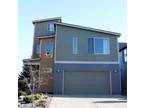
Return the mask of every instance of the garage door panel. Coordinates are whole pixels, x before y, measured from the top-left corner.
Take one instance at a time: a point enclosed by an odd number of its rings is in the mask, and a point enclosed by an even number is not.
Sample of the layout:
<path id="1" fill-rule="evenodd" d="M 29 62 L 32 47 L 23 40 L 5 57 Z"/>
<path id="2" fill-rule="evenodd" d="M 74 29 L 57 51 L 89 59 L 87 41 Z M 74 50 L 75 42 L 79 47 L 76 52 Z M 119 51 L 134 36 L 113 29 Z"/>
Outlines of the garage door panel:
<path id="1" fill-rule="evenodd" d="M 67 94 L 109 94 L 110 92 L 110 72 L 80 72 L 74 71 L 76 72 L 65 71 L 64 74 L 64 93 Z"/>

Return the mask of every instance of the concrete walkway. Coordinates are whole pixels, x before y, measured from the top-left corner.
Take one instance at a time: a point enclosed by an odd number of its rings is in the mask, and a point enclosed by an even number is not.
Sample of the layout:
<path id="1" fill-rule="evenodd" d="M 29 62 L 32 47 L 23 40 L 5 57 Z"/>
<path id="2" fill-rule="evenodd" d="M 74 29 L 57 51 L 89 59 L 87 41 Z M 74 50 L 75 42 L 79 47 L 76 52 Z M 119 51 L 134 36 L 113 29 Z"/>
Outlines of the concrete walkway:
<path id="1" fill-rule="evenodd" d="M 125 97 L 121 96 L 89 96 L 91 95 L 87 96 L 69 95 L 70 96 L 66 95 L 60 95 L 58 96 L 59 95 L 53 97 L 51 102 L 49 108 L 126 108 L 126 103 L 127 101 Z"/>

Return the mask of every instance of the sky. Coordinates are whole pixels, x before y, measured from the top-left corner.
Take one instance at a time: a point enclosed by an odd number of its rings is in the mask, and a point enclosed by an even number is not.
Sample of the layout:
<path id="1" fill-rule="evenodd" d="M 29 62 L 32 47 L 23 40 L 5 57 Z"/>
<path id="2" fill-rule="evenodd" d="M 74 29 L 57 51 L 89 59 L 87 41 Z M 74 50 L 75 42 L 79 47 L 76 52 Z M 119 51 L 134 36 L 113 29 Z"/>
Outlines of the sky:
<path id="1" fill-rule="evenodd" d="M 127 41 L 126 30 L 126 0 L 19 0 L 18 7 L 18 43 L 19 45 L 18 50 L 19 54 L 18 59 L 19 70 L 18 68 L 19 74 L 22 70 L 22 65 L 23 67 L 22 59 L 26 59 L 31 57 L 32 53 L 33 40 L 34 32 L 34 27 L 32 23 L 33 20 L 49 18 L 56 17 L 62 17 L 62 21 L 66 23 L 90 27 L 94 28 L 99 29 L 116 32 L 121 33 L 121 37 L 119 38 L 119 42 L 125 42 Z"/>

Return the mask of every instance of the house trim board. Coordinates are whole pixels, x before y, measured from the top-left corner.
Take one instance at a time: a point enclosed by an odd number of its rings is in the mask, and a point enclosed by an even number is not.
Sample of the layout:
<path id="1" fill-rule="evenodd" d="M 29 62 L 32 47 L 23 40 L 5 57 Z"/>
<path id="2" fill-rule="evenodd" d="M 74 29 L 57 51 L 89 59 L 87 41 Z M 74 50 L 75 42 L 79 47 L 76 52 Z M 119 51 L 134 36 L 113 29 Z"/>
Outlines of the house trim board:
<path id="1" fill-rule="evenodd" d="M 63 63 L 72 64 L 70 63 L 79 64 L 119 64 L 119 62 L 117 61 L 55 61 L 55 63 L 60 63 L 65 64 Z"/>
<path id="2" fill-rule="evenodd" d="M 112 72 L 110 70 L 110 93 L 112 96 Z"/>
<path id="3" fill-rule="evenodd" d="M 65 87 L 64 82 L 65 79 L 63 78 L 65 77 L 64 74 L 64 69 L 63 71 L 62 75 L 63 73 L 62 78 L 63 76 L 62 81 L 62 94 L 64 94 L 64 85 Z"/>
<path id="4" fill-rule="evenodd" d="M 40 63 L 37 63 L 30 62 L 26 63 L 23 64 L 27 65 L 40 65 Z"/>
<path id="5" fill-rule="evenodd" d="M 51 36 L 38 36 L 35 38 L 41 39 L 50 38 L 54 38 L 56 36 L 53 35 Z"/>
<path id="6" fill-rule="evenodd" d="M 118 61 L 120 65 L 120 57 L 119 54 L 120 56 L 119 51 L 119 47 L 118 38 L 117 41 L 117 49 Z M 120 92 L 122 92 L 121 81 L 122 80 L 121 77 L 120 69 L 119 68 L 119 72 L 120 84 Z"/>
<path id="7" fill-rule="evenodd" d="M 55 34 L 55 43 L 54 56 L 54 61 L 57 61 L 56 60 L 56 48 L 57 36 L 57 26 L 56 24 L 55 28 L 56 26 L 55 31 L 56 29 Z M 55 63 L 56 62 L 54 62 L 54 63 Z"/>

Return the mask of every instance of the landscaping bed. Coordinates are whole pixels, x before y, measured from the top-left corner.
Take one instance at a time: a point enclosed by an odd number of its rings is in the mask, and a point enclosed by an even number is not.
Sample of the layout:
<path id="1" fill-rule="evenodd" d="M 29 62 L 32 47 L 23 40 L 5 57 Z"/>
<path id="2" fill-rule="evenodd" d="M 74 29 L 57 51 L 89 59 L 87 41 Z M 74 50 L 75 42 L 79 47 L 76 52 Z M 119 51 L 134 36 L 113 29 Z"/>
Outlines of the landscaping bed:
<path id="1" fill-rule="evenodd" d="M 18 104 L 19 102 L 18 108 L 43 108 L 48 108 L 52 98 L 52 95 L 37 94 L 35 94 L 34 97 L 33 107 L 32 106 L 32 95 L 24 96 L 23 95 L 21 100 L 19 97 L 19 101 Z"/>

